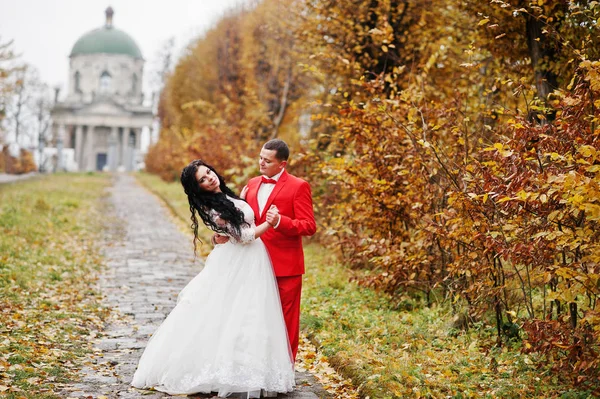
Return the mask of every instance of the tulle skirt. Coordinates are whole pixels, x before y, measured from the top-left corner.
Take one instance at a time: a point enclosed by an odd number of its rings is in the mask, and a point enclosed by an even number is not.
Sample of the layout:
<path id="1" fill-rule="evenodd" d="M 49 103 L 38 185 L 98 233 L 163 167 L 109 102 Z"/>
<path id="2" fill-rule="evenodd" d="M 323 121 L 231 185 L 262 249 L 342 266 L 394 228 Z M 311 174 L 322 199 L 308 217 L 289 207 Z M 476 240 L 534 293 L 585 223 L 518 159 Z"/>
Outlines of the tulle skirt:
<path id="1" fill-rule="evenodd" d="M 217 245 L 208 257 L 203 270 L 180 292 L 176 306 L 150 339 L 133 377 L 132 386 L 139 388 L 151 388 L 171 394 L 184 394 L 217 392 L 222 398 L 232 393 L 246 393 L 244 397 L 259 397 L 260 390 L 288 393 L 294 389 L 294 368 L 276 282 L 269 257 L 261 240 L 257 239 L 248 245 L 229 243 Z"/>

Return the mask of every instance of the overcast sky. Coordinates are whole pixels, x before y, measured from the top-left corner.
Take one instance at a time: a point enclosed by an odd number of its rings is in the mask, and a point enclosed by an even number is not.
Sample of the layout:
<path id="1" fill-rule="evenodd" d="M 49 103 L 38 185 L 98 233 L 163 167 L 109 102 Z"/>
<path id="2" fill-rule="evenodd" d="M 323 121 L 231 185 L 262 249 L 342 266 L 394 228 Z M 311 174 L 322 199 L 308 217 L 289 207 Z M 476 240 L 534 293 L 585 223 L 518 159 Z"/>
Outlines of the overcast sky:
<path id="1" fill-rule="evenodd" d="M 21 55 L 20 59 L 35 66 L 39 70 L 42 80 L 53 87 L 60 86 L 64 94 L 68 72 L 68 56 L 77 39 L 87 32 L 105 24 L 105 9 L 110 5 L 114 11 L 113 24 L 133 37 L 140 48 L 146 61 L 145 76 L 146 91 L 150 71 L 159 51 L 170 37 L 174 37 L 177 50 L 184 48 L 193 38 L 201 35 L 216 22 L 223 13 L 243 1 L 239 0 L 171 0 L 167 1 L 153 0 L 0 0 L 0 43 L 13 40 L 13 49 Z"/>

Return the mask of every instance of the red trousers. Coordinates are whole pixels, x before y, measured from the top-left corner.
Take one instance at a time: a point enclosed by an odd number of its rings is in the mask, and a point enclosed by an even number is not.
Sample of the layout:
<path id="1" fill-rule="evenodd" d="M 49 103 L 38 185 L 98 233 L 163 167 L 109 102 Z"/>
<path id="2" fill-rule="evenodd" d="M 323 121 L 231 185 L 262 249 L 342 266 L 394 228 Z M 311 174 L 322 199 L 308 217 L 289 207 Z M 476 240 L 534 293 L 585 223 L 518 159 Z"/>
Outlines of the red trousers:
<path id="1" fill-rule="evenodd" d="M 287 329 L 289 341 L 293 356 L 294 361 L 295 361 L 298 349 L 299 337 L 300 309 L 302 282 L 302 275 L 298 276 L 293 276 L 277 277 L 277 283 L 278 285 L 280 298 L 282 305 L 283 314 Z"/>

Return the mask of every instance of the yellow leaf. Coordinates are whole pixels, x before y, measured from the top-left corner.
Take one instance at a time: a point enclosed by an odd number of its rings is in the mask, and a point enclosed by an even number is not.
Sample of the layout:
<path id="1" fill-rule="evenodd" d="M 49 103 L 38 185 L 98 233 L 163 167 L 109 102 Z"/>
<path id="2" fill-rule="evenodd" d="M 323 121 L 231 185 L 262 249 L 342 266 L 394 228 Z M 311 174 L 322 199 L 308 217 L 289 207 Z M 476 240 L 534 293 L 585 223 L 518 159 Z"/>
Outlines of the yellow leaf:
<path id="1" fill-rule="evenodd" d="M 523 201 L 526 201 L 529 195 L 529 193 L 523 190 L 521 190 L 516 194 L 517 198 Z"/>
<path id="2" fill-rule="evenodd" d="M 600 171 L 600 165 L 593 165 L 589 167 L 588 166 L 587 171 L 591 173 L 595 173 Z"/>
<path id="3" fill-rule="evenodd" d="M 578 150 L 578 152 L 582 154 L 582 156 L 587 157 L 595 156 L 596 155 L 596 151 L 594 147 L 587 145 L 583 145 L 585 146 L 581 146 Z"/>
<path id="4" fill-rule="evenodd" d="M 484 25 L 488 23 L 489 22 L 489 18 L 486 18 L 482 19 L 480 22 L 479 20 L 478 26 Z"/>
<path id="5" fill-rule="evenodd" d="M 555 210 L 557 211 L 552 211 L 548 216 L 548 221 L 553 221 L 559 216 L 560 212 L 561 211 Z"/>

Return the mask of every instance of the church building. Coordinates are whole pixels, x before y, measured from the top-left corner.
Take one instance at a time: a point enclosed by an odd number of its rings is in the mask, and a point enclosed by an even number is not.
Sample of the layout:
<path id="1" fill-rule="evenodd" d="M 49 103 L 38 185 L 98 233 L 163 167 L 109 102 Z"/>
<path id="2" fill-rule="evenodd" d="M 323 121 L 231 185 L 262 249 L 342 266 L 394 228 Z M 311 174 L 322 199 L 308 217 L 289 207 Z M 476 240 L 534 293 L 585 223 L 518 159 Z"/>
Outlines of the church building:
<path id="1" fill-rule="evenodd" d="M 75 42 L 70 54 L 69 81 L 67 94 L 63 101 L 57 101 L 52 111 L 54 135 L 59 153 L 59 168 L 83 171 L 130 171 L 136 169 L 136 163 L 141 162 L 140 143 L 142 129 L 151 126 L 153 119 L 151 107 L 143 105 L 142 83 L 144 59 L 138 46 L 131 36 L 113 26 L 113 11 L 110 7 L 105 10 L 106 18 L 105 25 L 86 33 Z M 74 164 L 70 167 L 64 164 L 65 157 L 60 154 L 67 149 L 74 154 Z"/>

